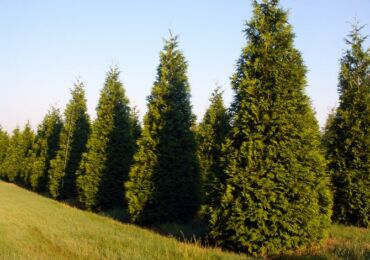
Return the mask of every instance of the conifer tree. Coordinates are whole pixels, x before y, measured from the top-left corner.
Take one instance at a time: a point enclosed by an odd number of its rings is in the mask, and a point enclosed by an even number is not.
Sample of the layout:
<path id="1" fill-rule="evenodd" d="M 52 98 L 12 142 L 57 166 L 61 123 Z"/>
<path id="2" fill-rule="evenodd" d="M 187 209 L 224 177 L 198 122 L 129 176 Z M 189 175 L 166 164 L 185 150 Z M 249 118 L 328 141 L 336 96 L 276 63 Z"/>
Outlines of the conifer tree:
<path id="1" fill-rule="evenodd" d="M 225 179 L 221 161 L 222 151 L 221 149 L 230 128 L 230 120 L 228 112 L 224 105 L 220 86 L 214 91 L 210 100 L 211 104 L 204 116 L 203 120 L 199 125 L 197 129 L 198 153 L 201 172 L 202 184 L 202 196 L 203 200 L 202 203 L 206 208 L 215 206 L 215 205 L 219 200 L 220 191 Z"/>
<path id="2" fill-rule="evenodd" d="M 339 75 L 339 83 L 338 87 L 339 95 L 339 106 L 334 117 L 329 118 L 330 122 L 325 135 L 326 137 L 327 157 L 334 187 L 334 206 L 333 219 L 338 222 L 348 224 L 366 227 L 370 227 L 370 110 L 370 49 L 365 50 L 363 46 L 365 38 L 360 34 L 361 27 L 354 25 L 353 29 L 346 42 L 350 47 L 344 54 L 341 60 L 341 67 Z"/>
<path id="3" fill-rule="evenodd" d="M 80 163 L 83 153 L 86 149 L 86 145 L 90 129 L 90 121 L 87 109 L 83 82 L 77 82 L 71 92 L 72 97 L 65 110 L 65 123 L 61 133 L 59 144 L 59 149 L 55 158 L 50 162 L 49 179 L 48 187 L 50 195 L 54 198 L 58 198 L 63 199 L 76 197 L 76 172 Z"/>
<path id="4" fill-rule="evenodd" d="M 13 131 L 9 141 L 9 145 L 7 151 L 7 153 L 5 157 L 2 165 L 3 169 L 3 174 L 2 178 L 7 181 L 13 182 L 18 174 L 20 169 L 19 164 L 19 163 L 23 158 L 24 156 L 21 149 L 22 139 L 21 132 L 18 126 Z"/>
<path id="5" fill-rule="evenodd" d="M 301 55 L 294 47 L 292 28 L 288 22 L 287 12 L 278 6 L 279 0 L 263 0 L 259 2 L 253 1 L 254 13 L 245 30 L 248 41 L 237 64 L 236 72 L 232 78 L 232 86 L 235 94 L 232 106 L 232 122 L 231 131 L 224 148 L 225 172 L 226 179 L 219 206 L 211 210 L 210 237 L 223 247 L 256 255 L 273 255 L 288 249 L 308 244 L 324 237 L 330 222 L 331 195 L 325 170 L 325 161 L 320 146 L 320 132 L 309 100 L 304 91 L 306 83 L 305 75 L 306 71 Z"/>
<path id="6" fill-rule="evenodd" d="M 131 111 L 131 115 L 130 115 L 132 123 L 132 134 L 135 140 L 135 142 L 140 138 L 142 130 L 140 121 L 139 116 L 139 112 L 137 108 L 135 107 L 133 107 Z"/>
<path id="7" fill-rule="evenodd" d="M 5 175 L 5 173 L 3 169 L 3 163 L 7 155 L 8 145 L 9 147 L 9 136 L 6 131 L 3 130 L 1 126 L 0 127 L 0 178 L 3 178 Z"/>
<path id="8" fill-rule="evenodd" d="M 130 170 L 129 180 L 126 184 L 128 205 L 131 221 L 148 224 L 182 221 L 187 221 L 196 213 L 199 206 L 199 171 L 196 156 L 196 149 L 195 136 L 192 130 L 195 118 L 191 111 L 190 96 L 190 89 L 187 77 L 187 64 L 182 53 L 178 48 L 177 38 L 172 36 L 166 42 L 163 50 L 160 54 L 160 62 L 157 72 L 157 77 L 148 100 L 148 111 L 144 119 L 144 127 L 141 137 L 138 142 L 138 149 L 134 157 L 134 164 Z"/>
<path id="9" fill-rule="evenodd" d="M 17 180 L 18 183 L 28 188 L 30 187 L 30 183 L 29 179 L 30 173 L 32 166 L 32 155 L 34 142 L 35 138 L 35 134 L 31 127 L 30 123 L 28 121 L 22 132 L 22 140 L 23 158 L 21 162 L 18 163 L 21 165 L 19 172 Z"/>
<path id="10" fill-rule="evenodd" d="M 112 67 L 107 74 L 105 84 L 102 90 L 97 110 L 97 118 L 92 127 L 92 131 L 87 144 L 87 151 L 83 154 L 81 163 L 78 171 L 77 184 L 79 200 L 84 207 L 90 210 L 99 210 L 122 206 L 124 203 L 124 192 L 122 183 L 127 180 L 134 150 L 134 139 L 132 135 L 132 128 L 130 114 L 129 100 L 125 95 L 125 91 L 122 84 L 119 80 L 119 72 L 118 68 Z"/>
<path id="11" fill-rule="evenodd" d="M 25 171 L 28 167 L 27 162 L 27 157 L 31 150 L 33 142 L 34 136 L 33 132 L 28 122 L 22 131 L 17 127 L 13 132 L 8 144 L 8 148 L 2 164 L 2 170 L 3 178 L 8 181 L 13 182 L 18 182 L 22 184 L 25 178 Z"/>
<path id="12" fill-rule="evenodd" d="M 32 189 L 39 192 L 47 192 L 48 172 L 50 168 L 50 163 L 52 159 L 54 159 L 59 148 L 59 139 L 61 130 L 63 125 L 59 109 L 51 108 L 45 116 L 42 122 L 38 127 L 32 154 L 30 161 L 31 165 L 29 181 Z"/>

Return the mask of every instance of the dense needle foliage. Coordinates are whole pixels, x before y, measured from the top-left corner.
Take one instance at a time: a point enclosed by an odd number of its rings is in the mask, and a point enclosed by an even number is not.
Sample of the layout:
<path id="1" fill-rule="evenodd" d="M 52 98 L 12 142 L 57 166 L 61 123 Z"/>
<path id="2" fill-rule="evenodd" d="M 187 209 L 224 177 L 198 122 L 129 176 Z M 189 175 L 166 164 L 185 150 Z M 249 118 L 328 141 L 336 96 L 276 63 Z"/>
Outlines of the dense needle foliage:
<path id="1" fill-rule="evenodd" d="M 59 148 L 59 139 L 61 130 L 63 126 L 62 118 L 58 109 L 52 108 L 45 116 L 42 122 L 38 127 L 34 145 L 32 149 L 32 153 L 28 161 L 29 165 L 29 182 L 32 189 L 39 192 L 46 192 L 49 178 L 48 175 L 50 167 L 50 163 L 52 159 L 54 159 Z"/>
<path id="2" fill-rule="evenodd" d="M 222 154 L 222 146 L 230 129 L 230 117 L 228 112 L 224 105 L 222 94 L 220 87 L 217 87 L 215 91 L 213 92 L 210 100 L 211 104 L 207 110 L 202 121 L 197 128 L 198 154 L 201 173 L 201 179 L 202 187 L 201 185 L 202 202 L 206 215 L 209 207 L 213 207 L 218 203 L 221 190 L 225 180 L 224 171 L 221 160 Z"/>
<path id="3" fill-rule="evenodd" d="M 144 119 L 144 128 L 141 137 L 138 142 L 138 149 L 134 157 L 134 164 L 131 169 L 129 179 L 125 186 L 127 190 L 126 194 L 131 221 L 147 224 L 171 222 L 185 222 L 196 214 L 199 204 L 199 173 L 196 155 L 196 149 L 195 136 L 192 129 L 195 120 L 191 110 L 190 97 L 190 89 L 187 77 L 187 64 L 182 53 L 178 48 L 178 43 L 175 36 L 166 41 L 163 51 L 160 54 L 160 64 L 157 71 L 157 77 L 148 100 L 148 111 Z"/>
<path id="4" fill-rule="evenodd" d="M 91 134 L 87 143 L 87 151 L 83 154 L 81 163 L 78 171 L 77 184 L 78 194 L 79 200 L 82 206 L 90 210 L 96 210 L 107 209 L 122 206 L 124 205 L 124 197 L 123 182 L 127 180 L 129 170 L 132 160 L 135 142 L 132 132 L 132 121 L 130 115 L 129 101 L 126 96 L 123 86 L 119 79 L 120 72 L 117 67 L 112 67 L 107 74 L 104 86 L 102 90 L 97 109 L 97 118 L 92 125 Z"/>
<path id="5" fill-rule="evenodd" d="M 287 12 L 280 8 L 277 0 L 264 0 L 260 2 L 254 1 L 254 13 L 245 30 L 248 41 L 237 64 L 236 72 L 232 78 L 232 86 L 235 93 L 232 109 L 232 127 L 224 149 L 225 169 L 226 179 L 219 207 L 211 211 L 210 235 L 218 244 L 231 249 L 256 254 L 276 254 L 285 250 L 308 244 L 324 237 L 330 222 L 331 195 L 325 171 L 325 161 L 320 146 L 320 132 L 309 100 L 304 91 L 306 83 L 305 75 L 306 70 L 299 52 L 294 48 L 292 28 L 288 21 Z"/>
<path id="6" fill-rule="evenodd" d="M 334 206 L 333 219 L 342 223 L 366 227 L 370 227 L 370 49 L 365 50 L 363 46 L 365 38 L 360 34 L 361 27 L 354 25 L 353 29 L 346 42 L 350 47 L 344 54 L 341 60 L 341 69 L 340 69 L 338 90 L 340 95 L 339 102 L 339 106 L 334 113 L 329 119 L 324 137 L 325 144 L 327 148 L 327 157 L 334 187 Z"/>
<path id="7" fill-rule="evenodd" d="M 58 198 L 63 199 L 76 197 L 76 173 L 82 157 L 83 152 L 85 152 L 87 141 L 90 129 L 89 116 L 87 110 L 84 87 L 82 81 L 75 84 L 74 88 L 71 92 L 72 98 L 67 106 L 65 110 L 65 122 L 60 136 L 59 149 L 57 153 L 56 158 L 52 160 L 49 172 L 49 180 L 48 187 L 50 195 L 54 198 Z"/>
<path id="8" fill-rule="evenodd" d="M 27 185 L 29 176 L 29 157 L 31 153 L 34 140 L 34 134 L 31 128 L 29 123 L 27 123 L 22 131 L 17 127 L 13 132 L 11 137 L 9 138 L 6 133 L 0 133 L 1 137 L 0 144 L 2 149 L 6 149 L 0 153 L 2 157 L 2 163 L 0 169 L 0 177 L 8 181 L 12 182 L 16 182 L 22 185 Z"/>

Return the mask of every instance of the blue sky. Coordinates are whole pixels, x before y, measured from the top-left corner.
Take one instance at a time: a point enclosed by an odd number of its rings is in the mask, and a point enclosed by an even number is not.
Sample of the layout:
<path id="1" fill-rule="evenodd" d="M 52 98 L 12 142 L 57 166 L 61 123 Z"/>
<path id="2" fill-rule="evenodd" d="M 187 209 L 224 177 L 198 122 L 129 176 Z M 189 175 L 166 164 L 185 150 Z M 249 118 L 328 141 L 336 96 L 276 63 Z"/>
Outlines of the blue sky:
<path id="1" fill-rule="evenodd" d="M 0 125 L 9 131 L 18 125 L 22 127 L 28 119 L 35 128 L 52 104 L 63 110 L 70 97 L 69 90 L 78 78 L 85 82 L 89 112 L 94 117 L 100 89 L 102 88 L 106 72 L 111 64 L 118 64 L 122 71 L 121 78 L 125 86 L 127 95 L 133 105 L 137 106 L 143 116 L 146 111 L 146 97 L 149 93 L 154 79 L 159 59 L 158 55 L 163 46 L 163 38 L 168 36 L 168 29 L 179 35 L 180 45 L 187 59 L 189 66 L 188 74 L 192 90 L 193 110 L 199 121 L 209 104 L 208 98 L 217 83 L 225 89 L 225 100 L 228 105 L 233 98 L 229 79 L 234 70 L 235 63 L 246 40 L 242 32 L 245 21 L 249 19 L 252 12 L 250 0 L 184 0 L 172 1 L 168 0 L 104 1 L 84 1 L 0 0 Z M 370 35 L 370 0 L 282 0 L 281 5 L 290 11 L 290 21 L 294 27 L 296 47 L 302 52 L 305 63 L 309 70 L 307 77 L 308 81 L 307 94 L 311 97 L 320 125 L 324 123 L 329 109 L 337 104 L 337 81 L 340 57 L 346 47 L 343 40 L 350 30 L 350 23 L 355 16 L 362 24 L 369 24 L 362 32 Z"/>

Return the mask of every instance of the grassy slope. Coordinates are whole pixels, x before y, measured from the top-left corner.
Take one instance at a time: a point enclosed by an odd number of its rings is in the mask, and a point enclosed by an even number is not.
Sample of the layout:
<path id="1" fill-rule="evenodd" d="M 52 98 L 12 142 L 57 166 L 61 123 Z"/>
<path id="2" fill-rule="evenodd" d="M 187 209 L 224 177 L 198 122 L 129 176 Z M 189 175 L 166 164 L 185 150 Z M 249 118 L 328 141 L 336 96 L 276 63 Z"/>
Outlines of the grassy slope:
<path id="1" fill-rule="evenodd" d="M 181 243 L 174 239 L 158 235 L 152 231 L 115 221 L 110 218 L 79 210 L 20 188 L 12 184 L 5 183 L 0 181 L 0 259 L 246 259 L 246 257 L 230 253 L 225 253 L 218 249 L 206 248 L 197 245 L 186 243 Z M 287 259 L 370 259 L 370 229 L 365 229 L 350 227 L 346 227 L 334 225 L 330 231 L 330 238 L 320 245 L 313 246 L 307 249 L 296 250 L 278 258 Z"/>
<path id="2" fill-rule="evenodd" d="M 243 259 L 236 254 L 226 253 L 218 249 L 208 249 L 192 244 L 181 243 L 172 238 L 168 238 L 147 230 L 130 225 L 120 223 L 109 218 L 82 211 L 40 196 L 11 184 L 0 182 L 0 259 L 124 259 Z"/>

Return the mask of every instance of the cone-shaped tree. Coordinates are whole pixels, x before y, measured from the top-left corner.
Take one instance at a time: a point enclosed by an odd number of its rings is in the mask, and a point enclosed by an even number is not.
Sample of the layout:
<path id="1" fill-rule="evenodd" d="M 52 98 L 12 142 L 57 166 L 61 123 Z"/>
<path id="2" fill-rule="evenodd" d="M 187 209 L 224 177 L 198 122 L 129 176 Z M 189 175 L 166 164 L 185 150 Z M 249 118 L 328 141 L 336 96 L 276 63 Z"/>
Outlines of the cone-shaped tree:
<path id="1" fill-rule="evenodd" d="M 14 181 L 20 170 L 19 166 L 21 165 L 18 163 L 22 161 L 24 157 L 24 153 L 22 151 L 22 136 L 19 127 L 18 127 L 13 130 L 13 131 L 10 138 L 6 156 L 5 157 L 2 165 L 3 173 L 2 179 L 12 182 Z"/>
<path id="2" fill-rule="evenodd" d="M 335 119 L 336 113 L 336 108 L 332 108 L 329 112 L 327 117 L 326 122 L 322 130 L 322 145 L 324 150 L 326 151 L 326 149 L 329 145 L 333 138 L 335 134 L 333 131 L 333 126 Z M 329 166 L 328 164 L 327 166 Z"/>
<path id="3" fill-rule="evenodd" d="M 5 176 L 5 173 L 3 169 L 3 163 L 8 153 L 7 150 L 8 150 L 9 142 L 9 136 L 6 131 L 3 130 L 1 126 L 0 127 L 0 178 L 4 178 L 2 177 Z"/>
<path id="4" fill-rule="evenodd" d="M 131 115 L 130 115 L 132 123 L 132 134 L 135 140 L 135 143 L 140 138 L 142 130 L 141 125 L 139 118 L 139 112 L 136 107 L 133 107 L 131 111 Z"/>
<path id="5" fill-rule="evenodd" d="M 160 64 L 157 71 L 157 77 L 148 100 L 148 111 L 144 119 L 144 127 L 141 137 L 138 142 L 138 149 L 134 157 L 134 164 L 131 169 L 129 179 L 126 184 L 129 213 L 132 221 L 147 224 L 180 221 L 188 221 L 197 211 L 199 203 L 199 171 L 196 158 L 196 149 L 195 136 L 192 129 L 195 118 L 191 111 L 190 96 L 190 89 L 186 73 L 187 69 L 187 64 L 181 51 L 177 49 L 178 43 L 175 36 L 166 41 L 164 50 L 160 52 Z"/>
<path id="6" fill-rule="evenodd" d="M 54 198 L 58 198 L 63 199 L 76 197 L 76 172 L 80 163 L 82 156 L 86 149 L 86 145 L 90 129 L 90 121 L 87 109 L 83 82 L 77 82 L 71 92 L 72 97 L 65 111 L 65 123 L 61 133 L 60 140 L 59 149 L 55 158 L 51 162 L 49 173 L 49 180 L 48 187 L 50 195 Z"/>
<path id="7" fill-rule="evenodd" d="M 18 184 L 19 184 L 28 188 L 30 187 L 30 175 L 32 167 L 32 156 L 35 138 L 35 134 L 31 127 L 30 123 L 28 121 L 22 132 L 22 147 L 24 156 L 22 161 L 18 163 L 21 165 L 19 172 L 19 174 L 17 180 Z"/>
<path id="8" fill-rule="evenodd" d="M 224 106 L 222 95 L 222 92 L 218 86 L 214 92 L 213 92 L 210 100 L 211 104 L 204 116 L 203 120 L 199 125 L 197 129 L 198 153 L 201 172 L 201 177 L 202 187 L 201 191 L 202 195 L 202 203 L 206 208 L 206 212 L 208 207 L 213 207 L 219 200 L 220 191 L 225 179 L 221 161 L 222 151 L 221 149 L 230 128 L 230 117 L 227 110 Z"/>
<path id="9" fill-rule="evenodd" d="M 334 187 L 334 206 L 333 219 L 338 222 L 360 226 L 370 227 L 370 49 L 364 50 L 363 45 L 365 38 L 360 33 L 361 27 L 355 25 L 349 37 L 346 41 L 350 47 L 344 54 L 341 60 L 341 67 L 339 77 L 339 106 L 334 117 L 330 119 L 329 126 L 326 132 L 326 137 L 327 157 Z"/>
<path id="10" fill-rule="evenodd" d="M 38 127 L 34 145 L 33 150 L 32 158 L 30 159 L 31 167 L 29 180 L 32 189 L 39 192 L 47 192 L 48 172 L 50 168 L 50 163 L 52 159 L 54 159 L 59 148 L 59 139 L 61 130 L 63 125 L 61 117 L 59 110 L 53 107 L 48 112 L 41 123 Z"/>
<path id="11" fill-rule="evenodd" d="M 34 134 L 31 128 L 29 123 L 27 123 L 21 132 L 18 127 L 14 130 L 12 135 L 9 141 L 8 146 L 7 152 L 4 158 L 3 157 L 2 170 L 3 178 L 11 182 L 17 182 L 21 184 L 25 183 L 27 168 L 28 170 L 28 161 L 27 159 L 31 151 L 34 139 Z"/>
<path id="12" fill-rule="evenodd" d="M 285 250 L 307 244 L 323 237 L 330 222 L 331 196 L 325 171 L 325 162 L 323 153 L 320 149 L 320 132 L 309 100 L 304 91 L 306 83 L 305 76 L 306 70 L 299 51 L 294 48 L 292 28 L 288 22 L 287 12 L 278 6 L 278 0 L 264 0 L 260 2 L 254 1 L 254 13 L 245 30 L 248 41 L 237 64 L 236 72 L 232 78 L 232 86 L 235 93 L 232 109 L 232 121 L 231 132 L 226 141 L 224 152 L 226 180 L 219 207 L 211 211 L 210 236 L 219 244 L 225 247 L 254 254 L 275 254 Z"/>
<path id="13" fill-rule="evenodd" d="M 87 144 L 87 151 L 83 155 L 81 163 L 78 171 L 77 184 L 79 200 L 84 207 L 90 210 L 99 210 L 122 206 L 124 201 L 123 181 L 127 180 L 129 169 L 134 151 L 134 139 L 132 135 L 132 128 L 130 114 L 129 101 L 125 95 L 125 92 L 122 84 L 119 80 L 119 72 L 118 68 L 112 67 L 107 74 L 105 84 L 102 90 L 97 110 L 97 118 L 92 127 L 92 131 Z"/>

